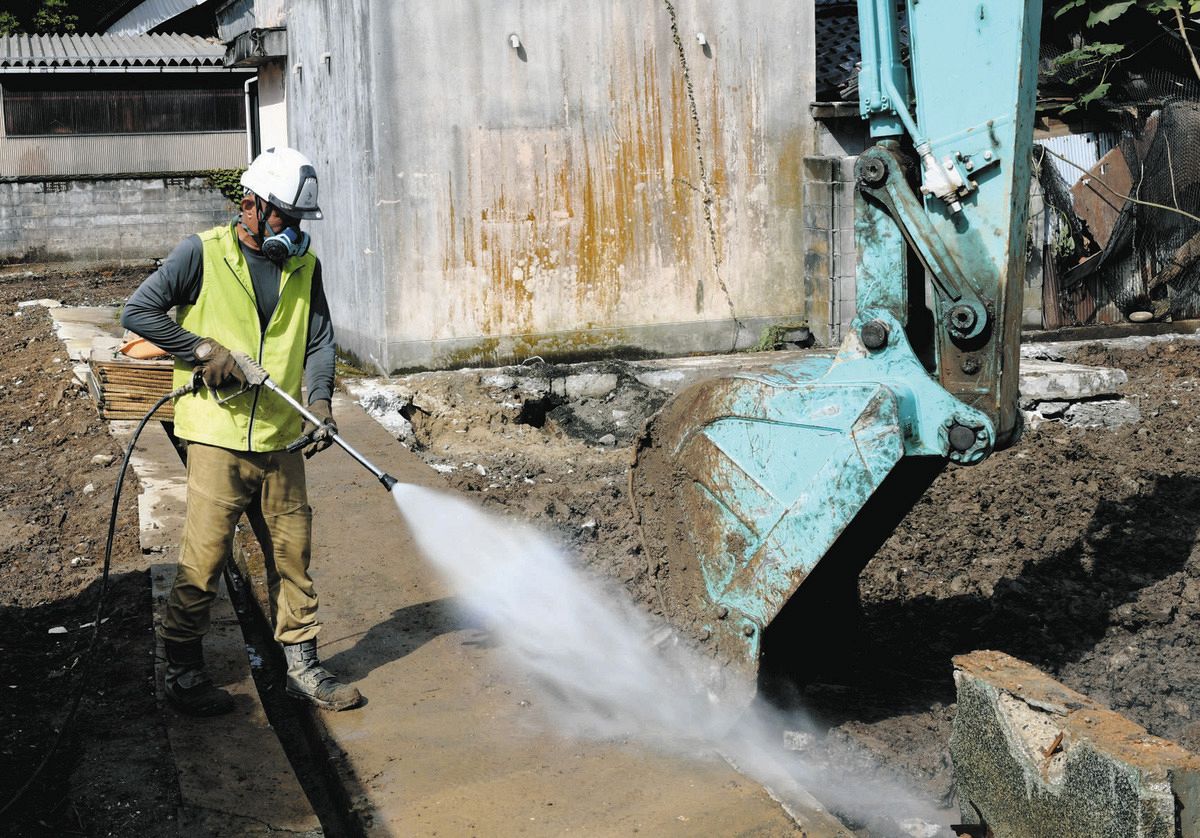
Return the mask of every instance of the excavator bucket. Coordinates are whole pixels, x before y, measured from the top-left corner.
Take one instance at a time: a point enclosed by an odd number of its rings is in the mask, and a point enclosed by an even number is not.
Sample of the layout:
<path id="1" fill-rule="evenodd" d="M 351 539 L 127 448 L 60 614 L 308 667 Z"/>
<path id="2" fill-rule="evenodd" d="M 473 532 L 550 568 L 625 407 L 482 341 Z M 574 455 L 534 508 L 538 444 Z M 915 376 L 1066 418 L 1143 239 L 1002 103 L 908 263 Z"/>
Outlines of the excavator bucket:
<path id="1" fill-rule="evenodd" d="M 713 655 L 710 688 L 726 701 L 744 702 L 755 694 L 764 635 L 802 586 L 814 591 L 816 577 L 837 578 L 830 566 L 856 574 L 945 462 L 972 464 L 1013 441 L 1018 432 L 1017 371 L 1041 0 L 907 0 L 904 11 L 910 48 L 905 60 L 895 0 L 860 0 L 860 111 L 876 144 L 860 155 L 856 168 L 857 318 L 836 353 L 816 354 L 771 369 L 704 382 L 681 394 L 648 423 L 630 474 L 630 494 L 655 574 L 662 610 L 676 629 Z M 797 623 L 795 605 L 814 598 L 796 598 L 782 623 Z M 789 655 L 788 645 L 771 642 L 771 655 Z M 820 646 L 820 634 L 810 631 L 801 642 Z"/>
<path id="2" fill-rule="evenodd" d="M 887 346 L 868 350 L 856 331 L 836 354 L 815 354 L 766 371 L 704 381 L 676 396 L 645 427 L 631 472 L 631 496 L 656 574 L 661 606 L 673 626 L 715 659 L 707 684 L 716 697 L 742 704 L 754 696 L 763 633 L 817 565 L 847 530 L 905 456 L 926 456 L 941 464 L 949 450 L 959 462 L 976 462 L 988 453 L 994 433 L 987 417 L 947 395 L 920 365 L 896 323 Z M 922 481 L 912 487 L 911 504 L 926 488 Z"/>

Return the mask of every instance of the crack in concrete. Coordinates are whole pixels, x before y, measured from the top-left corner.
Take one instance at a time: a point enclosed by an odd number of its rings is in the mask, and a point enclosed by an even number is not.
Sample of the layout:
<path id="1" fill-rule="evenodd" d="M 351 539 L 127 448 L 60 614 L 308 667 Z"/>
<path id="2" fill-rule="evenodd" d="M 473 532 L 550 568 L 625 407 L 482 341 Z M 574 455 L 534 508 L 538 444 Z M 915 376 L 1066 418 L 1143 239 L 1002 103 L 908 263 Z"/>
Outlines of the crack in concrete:
<path id="1" fill-rule="evenodd" d="M 273 834 L 297 836 L 297 838 L 318 838 L 323 835 L 323 831 L 299 830 L 277 826 L 262 818 L 251 816 L 244 813 L 211 806 L 193 806 L 188 807 L 196 813 L 206 813 L 217 817 L 231 823 L 241 821 L 259 825 L 269 833 Z"/>
<path id="2" fill-rule="evenodd" d="M 663 0 L 669 17 L 672 36 L 682 70 L 695 138 L 694 145 L 698 162 L 701 187 L 697 187 L 680 178 L 676 179 L 700 194 L 712 253 L 714 274 L 727 303 L 735 328 L 731 349 L 736 351 L 738 338 L 745 327 L 736 312 L 732 296 L 721 274 L 721 261 L 717 241 L 715 220 L 712 211 L 713 198 L 702 147 L 702 134 L 690 71 L 685 51 L 678 27 L 677 13 L 671 0 Z"/>

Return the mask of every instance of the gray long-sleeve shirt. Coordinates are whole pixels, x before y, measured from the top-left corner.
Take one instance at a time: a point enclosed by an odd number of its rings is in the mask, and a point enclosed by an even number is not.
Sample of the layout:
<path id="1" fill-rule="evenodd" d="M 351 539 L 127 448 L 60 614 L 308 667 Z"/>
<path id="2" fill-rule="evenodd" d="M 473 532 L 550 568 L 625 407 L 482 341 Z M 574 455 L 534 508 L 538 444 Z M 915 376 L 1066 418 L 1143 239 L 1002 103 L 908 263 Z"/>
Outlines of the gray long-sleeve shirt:
<path id="1" fill-rule="evenodd" d="M 172 307 L 194 304 L 199 296 L 203 278 L 203 247 L 199 236 L 190 236 L 176 247 L 157 270 L 144 280 L 126 302 L 121 319 L 122 326 L 188 363 L 194 363 L 193 348 L 202 337 L 182 328 L 167 314 Z M 314 270 L 311 288 L 310 316 L 305 354 L 305 381 L 309 403 L 332 397 L 335 362 L 334 334 L 322 282 L 319 259 Z M 281 272 L 280 266 L 239 242 L 251 275 L 261 331 L 265 329 L 277 305 Z"/>

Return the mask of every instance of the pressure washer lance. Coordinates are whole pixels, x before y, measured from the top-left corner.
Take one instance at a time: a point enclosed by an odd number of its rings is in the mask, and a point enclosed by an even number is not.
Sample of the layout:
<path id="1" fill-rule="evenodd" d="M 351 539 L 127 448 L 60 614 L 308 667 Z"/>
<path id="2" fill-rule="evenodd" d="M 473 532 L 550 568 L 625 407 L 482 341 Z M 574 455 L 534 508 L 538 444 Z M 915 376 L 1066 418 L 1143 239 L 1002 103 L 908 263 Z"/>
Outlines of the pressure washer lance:
<path id="1" fill-rule="evenodd" d="M 230 354 L 245 378 L 247 386 L 263 386 L 283 399 L 304 418 L 318 428 L 322 425 L 321 420 L 303 406 L 288 393 L 281 389 L 269 378 L 269 374 L 259 363 L 243 352 L 235 351 Z M 389 492 L 399 481 L 374 465 L 342 438 L 334 432 L 330 438 L 354 459 L 374 475 Z M 288 450 L 297 450 L 309 441 L 305 436 L 288 446 Z"/>

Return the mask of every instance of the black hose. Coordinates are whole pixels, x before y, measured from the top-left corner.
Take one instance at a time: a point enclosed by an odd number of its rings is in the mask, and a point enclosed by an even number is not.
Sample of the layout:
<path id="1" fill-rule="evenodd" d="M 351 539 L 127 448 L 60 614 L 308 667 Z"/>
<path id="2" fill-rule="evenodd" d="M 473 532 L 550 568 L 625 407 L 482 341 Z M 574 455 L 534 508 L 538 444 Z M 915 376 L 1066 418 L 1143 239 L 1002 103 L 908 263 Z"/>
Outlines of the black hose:
<path id="1" fill-rule="evenodd" d="M 165 395 L 156 402 L 140 421 L 126 448 L 115 487 L 106 541 L 100 588 L 98 593 L 92 635 L 87 647 L 80 657 L 80 673 L 67 715 L 43 759 L 25 782 L 9 800 L 0 807 L 0 817 L 20 800 L 43 772 L 58 749 L 64 736 L 74 723 L 87 683 L 93 652 L 98 644 L 111 564 L 111 557 L 121 494 L 126 472 L 137 441 L 144 428 L 158 409 L 170 400 L 198 389 L 200 379 L 197 374 L 190 382 Z"/>

